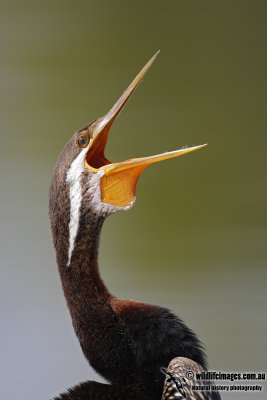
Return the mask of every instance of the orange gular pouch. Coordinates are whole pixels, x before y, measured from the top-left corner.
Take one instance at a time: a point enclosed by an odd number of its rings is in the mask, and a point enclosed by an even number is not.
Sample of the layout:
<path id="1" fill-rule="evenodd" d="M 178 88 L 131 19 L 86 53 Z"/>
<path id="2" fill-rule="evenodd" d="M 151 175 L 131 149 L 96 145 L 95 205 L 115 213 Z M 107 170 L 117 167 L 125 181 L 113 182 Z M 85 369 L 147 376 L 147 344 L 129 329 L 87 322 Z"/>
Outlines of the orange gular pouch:
<path id="1" fill-rule="evenodd" d="M 123 208 L 131 206 L 135 200 L 136 187 L 138 179 L 140 175 L 147 165 L 141 165 L 131 168 L 125 169 L 109 174 L 104 175 L 101 179 L 101 196 L 102 202 L 115 206 Z"/>
<path id="2" fill-rule="evenodd" d="M 206 145 L 197 146 L 164 153 L 152 156 L 127 160 L 119 163 L 111 163 L 99 168 L 105 171 L 105 175 L 101 179 L 100 183 L 101 191 L 101 198 L 102 202 L 115 206 L 124 208 L 132 205 L 135 199 L 136 185 L 141 172 L 148 166 L 155 163 L 183 155 L 205 146 Z"/>

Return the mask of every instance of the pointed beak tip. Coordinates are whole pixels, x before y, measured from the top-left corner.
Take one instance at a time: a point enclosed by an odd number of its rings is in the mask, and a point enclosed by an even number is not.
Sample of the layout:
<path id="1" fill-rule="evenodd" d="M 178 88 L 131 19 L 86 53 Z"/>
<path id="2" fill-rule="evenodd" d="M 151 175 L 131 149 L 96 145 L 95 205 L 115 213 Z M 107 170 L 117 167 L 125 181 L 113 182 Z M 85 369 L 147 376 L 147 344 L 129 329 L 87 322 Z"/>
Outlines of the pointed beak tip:
<path id="1" fill-rule="evenodd" d="M 204 143 L 206 144 L 197 145 L 192 147 L 192 149 L 197 150 L 197 149 L 201 149 L 209 145 L 207 144 L 209 143 Z"/>

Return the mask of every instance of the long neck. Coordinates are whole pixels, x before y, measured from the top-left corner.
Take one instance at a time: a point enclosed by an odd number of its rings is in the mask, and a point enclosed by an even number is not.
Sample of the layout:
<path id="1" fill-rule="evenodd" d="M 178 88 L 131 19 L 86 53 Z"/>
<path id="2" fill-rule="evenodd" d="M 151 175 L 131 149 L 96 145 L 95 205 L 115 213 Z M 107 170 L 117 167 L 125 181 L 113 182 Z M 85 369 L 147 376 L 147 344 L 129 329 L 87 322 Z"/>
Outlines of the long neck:
<path id="1" fill-rule="evenodd" d="M 98 264 L 98 251 L 101 229 L 104 221 L 104 217 L 98 216 L 88 210 L 83 213 L 81 208 L 78 228 L 74 246 L 70 260 L 70 265 L 67 265 L 67 249 L 56 248 L 57 252 L 64 252 L 64 256 L 57 255 L 58 265 L 64 292 L 70 312 L 74 321 L 77 319 L 81 320 L 86 314 L 86 319 L 91 314 L 99 315 L 100 309 L 103 313 L 110 295 L 100 276 Z"/>

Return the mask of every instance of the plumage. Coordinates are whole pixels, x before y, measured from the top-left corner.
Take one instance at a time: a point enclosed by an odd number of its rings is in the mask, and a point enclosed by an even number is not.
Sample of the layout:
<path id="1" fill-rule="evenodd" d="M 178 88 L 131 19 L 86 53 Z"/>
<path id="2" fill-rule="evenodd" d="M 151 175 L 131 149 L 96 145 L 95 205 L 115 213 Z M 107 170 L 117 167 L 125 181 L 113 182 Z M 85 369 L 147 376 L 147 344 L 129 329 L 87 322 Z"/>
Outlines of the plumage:
<path id="1" fill-rule="evenodd" d="M 197 379 L 196 374 L 200 374 L 201 372 L 205 372 L 201 365 L 187 358 L 181 357 L 177 357 L 172 360 L 167 368 L 164 372 L 166 375 L 162 396 L 162 400 L 174 400 L 172 399 L 180 400 L 184 399 L 191 400 L 220 400 L 220 396 L 217 390 L 213 390 L 214 382 L 209 380 L 205 380 Z M 198 388 L 194 388 L 195 385 Z"/>
<path id="2" fill-rule="evenodd" d="M 196 147 L 141 159 L 128 160 L 120 163 L 113 163 L 106 159 L 104 151 L 108 133 L 111 125 L 153 61 L 155 55 L 143 69 L 106 116 L 94 121 L 76 132 L 61 152 L 53 173 L 50 189 L 49 211 L 54 244 L 59 272 L 66 301 L 71 315 L 74 328 L 84 354 L 91 366 L 111 384 L 104 384 L 90 381 L 79 384 L 55 398 L 59 400 L 98 400 L 124 399 L 161 400 L 165 375 L 160 368 L 167 367 L 172 359 L 178 356 L 190 358 L 206 369 L 206 360 L 201 344 L 195 334 L 185 325 L 181 319 L 165 308 L 135 301 L 121 300 L 110 293 L 101 278 L 98 263 L 98 251 L 101 229 L 107 216 L 122 209 L 129 209 L 133 204 L 135 197 L 135 187 L 141 171 L 151 163 L 187 153 L 201 147 Z M 119 187 L 121 179 L 124 183 Z"/>

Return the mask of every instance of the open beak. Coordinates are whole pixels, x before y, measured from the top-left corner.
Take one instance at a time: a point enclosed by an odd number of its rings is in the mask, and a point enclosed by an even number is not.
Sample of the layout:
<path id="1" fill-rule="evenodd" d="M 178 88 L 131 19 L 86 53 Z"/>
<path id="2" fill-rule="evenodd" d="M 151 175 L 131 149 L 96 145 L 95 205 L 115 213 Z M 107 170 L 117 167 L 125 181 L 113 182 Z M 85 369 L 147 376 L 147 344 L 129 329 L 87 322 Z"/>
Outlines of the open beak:
<path id="1" fill-rule="evenodd" d="M 155 59 L 159 53 L 159 50 L 148 62 L 139 73 L 112 108 L 105 116 L 98 119 L 88 128 L 90 132 L 91 142 L 85 158 L 85 167 L 95 172 L 99 171 L 103 171 L 104 173 L 100 180 L 101 192 L 101 198 L 102 202 L 115 206 L 123 208 L 131 206 L 135 200 L 136 185 L 141 172 L 148 166 L 153 163 L 176 157 L 188 153 L 206 146 L 206 144 L 164 153 L 148 157 L 132 159 L 117 163 L 113 163 L 105 157 L 104 152 L 110 128 L 112 124 L 117 117 Z"/>

